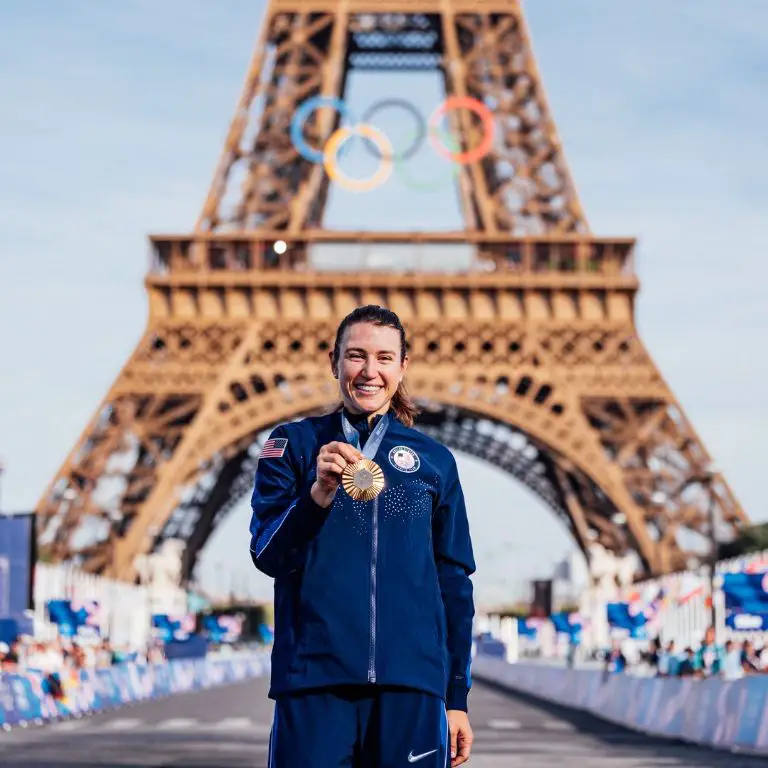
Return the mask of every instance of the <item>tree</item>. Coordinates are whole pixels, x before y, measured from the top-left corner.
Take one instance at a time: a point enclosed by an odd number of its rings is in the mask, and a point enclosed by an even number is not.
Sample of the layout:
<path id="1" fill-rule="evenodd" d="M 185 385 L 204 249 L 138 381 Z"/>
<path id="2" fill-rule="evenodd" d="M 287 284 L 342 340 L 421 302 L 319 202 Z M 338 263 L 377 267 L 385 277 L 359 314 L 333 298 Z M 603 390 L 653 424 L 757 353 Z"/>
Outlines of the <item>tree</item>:
<path id="1" fill-rule="evenodd" d="M 719 559 L 726 559 L 764 550 L 768 550 L 768 524 L 758 524 L 744 529 L 733 541 L 721 544 L 718 548 L 718 555 Z"/>

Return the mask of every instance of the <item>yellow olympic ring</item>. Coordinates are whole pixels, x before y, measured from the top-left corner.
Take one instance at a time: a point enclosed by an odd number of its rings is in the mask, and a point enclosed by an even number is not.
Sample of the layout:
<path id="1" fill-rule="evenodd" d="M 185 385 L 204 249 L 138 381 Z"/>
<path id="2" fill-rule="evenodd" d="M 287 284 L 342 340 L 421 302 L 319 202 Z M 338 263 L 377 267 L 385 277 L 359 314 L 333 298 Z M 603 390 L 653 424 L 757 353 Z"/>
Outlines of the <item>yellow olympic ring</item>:
<path id="1" fill-rule="evenodd" d="M 393 149 L 391 143 L 386 135 L 370 124 L 360 123 L 353 127 L 342 127 L 335 131 L 328 140 L 323 152 L 323 163 L 329 177 L 345 189 L 356 192 L 369 191 L 384 184 L 392 173 L 393 169 Z M 371 140 L 378 144 L 380 150 L 381 160 L 379 167 L 376 172 L 368 179 L 355 179 L 342 173 L 338 166 L 338 153 L 343 143 L 354 135 L 358 135 Z"/>

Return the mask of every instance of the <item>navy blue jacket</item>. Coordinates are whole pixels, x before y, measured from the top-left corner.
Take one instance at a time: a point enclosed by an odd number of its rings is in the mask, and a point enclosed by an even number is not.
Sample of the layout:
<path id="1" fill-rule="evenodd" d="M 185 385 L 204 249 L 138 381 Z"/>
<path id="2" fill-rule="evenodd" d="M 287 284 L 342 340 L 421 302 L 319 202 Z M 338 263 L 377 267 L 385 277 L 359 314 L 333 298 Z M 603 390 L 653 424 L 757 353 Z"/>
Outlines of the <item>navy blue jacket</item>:
<path id="1" fill-rule="evenodd" d="M 340 411 L 328 415 L 279 426 L 271 434 L 270 450 L 259 459 L 252 502 L 251 555 L 256 568 L 275 579 L 275 627 L 270 698 L 294 691 L 340 684 L 402 685 L 443 697 L 448 709 L 467 709 L 474 609 L 471 576 L 475 566 L 463 494 L 454 458 L 447 448 L 390 415 L 390 425 L 374 459 L 385 472 L 385 488 L 375 501 L 356 502 L 340 488 L 327 510 L 317 505 L 310 496 L 319 448 L 333 440 L 344 441 Z M 371 430 L 364 417 L 350 417 L 364 444 Z"/>

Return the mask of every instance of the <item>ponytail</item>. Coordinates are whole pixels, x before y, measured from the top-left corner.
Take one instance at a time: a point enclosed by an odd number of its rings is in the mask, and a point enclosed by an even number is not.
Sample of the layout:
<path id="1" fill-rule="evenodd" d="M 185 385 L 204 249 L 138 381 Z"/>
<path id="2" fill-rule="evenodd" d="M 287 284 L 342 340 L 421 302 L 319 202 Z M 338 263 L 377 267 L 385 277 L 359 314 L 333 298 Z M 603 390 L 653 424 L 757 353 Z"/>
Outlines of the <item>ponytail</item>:
<path id="1" fill-rule="evenodd" d="M 411 396 L 404 381 L 401 381 L 390 403 L 390 410 L 399 421 L 403 423 L 406 427 L 413 427 L 419 410 Z"/>

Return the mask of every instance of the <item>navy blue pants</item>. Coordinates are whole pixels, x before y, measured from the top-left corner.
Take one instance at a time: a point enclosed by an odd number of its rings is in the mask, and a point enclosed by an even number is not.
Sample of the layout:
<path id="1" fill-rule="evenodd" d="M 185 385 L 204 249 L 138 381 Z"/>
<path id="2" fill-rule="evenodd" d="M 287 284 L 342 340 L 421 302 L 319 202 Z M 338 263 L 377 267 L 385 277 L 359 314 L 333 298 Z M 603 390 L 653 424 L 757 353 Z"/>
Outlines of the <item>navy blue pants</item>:
<path id="1" fill-rule="evenodd" d="M 408 765 L 417 768 L 445 768 L 450 765 L 448 724 L 444 702 L 438 697 L 417 690 L 370 685 L 325 688 L 283 696 L 276 700 L 269 747 L 268 768 L 336 768 L 344 765 L 359 768 L 403 768 Z"/>

